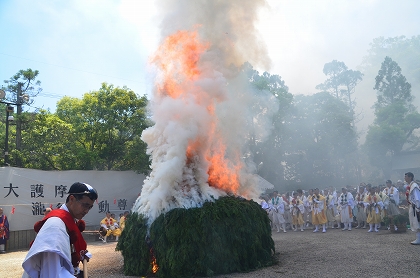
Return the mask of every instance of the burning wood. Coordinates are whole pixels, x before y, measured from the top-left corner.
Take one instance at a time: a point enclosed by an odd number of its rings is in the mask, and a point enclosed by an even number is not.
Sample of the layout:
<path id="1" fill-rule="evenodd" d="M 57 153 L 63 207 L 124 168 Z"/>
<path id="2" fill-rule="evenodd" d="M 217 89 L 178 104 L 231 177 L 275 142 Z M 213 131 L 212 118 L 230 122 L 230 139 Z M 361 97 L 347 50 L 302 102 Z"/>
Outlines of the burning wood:
<path id="1" fill-rule="evenodd" d="M 146 243 L 149 249 L 149 253 L 151 269 L 153 274 L 157 273 L 157 272 L 159 268 L 154 252 L 153 246 L 149 236 L 146 236 Z"/>
<path id="2" fill-rule="evenodd" d="M 154 251 L 152 247 L 150 250 L 151 265 L 152 267 L 152 272 L 153 274 L 157 273 L 157 272 L 159 268 L 159 267 L 156 260 L 155 256 L 154 255 Z"/>

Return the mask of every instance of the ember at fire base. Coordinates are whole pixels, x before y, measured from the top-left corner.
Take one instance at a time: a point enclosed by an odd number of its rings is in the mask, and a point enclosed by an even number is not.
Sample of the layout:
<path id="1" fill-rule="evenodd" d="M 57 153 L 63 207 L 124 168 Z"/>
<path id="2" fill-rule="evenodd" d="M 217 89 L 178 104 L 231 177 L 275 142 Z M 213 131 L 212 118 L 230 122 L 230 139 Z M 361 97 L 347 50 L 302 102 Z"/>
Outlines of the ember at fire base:
<path id="1" fill-rule="evenodd" d="M 274 243 L 271 237 L 271 230 L 266 212 L 255 202 L 233 197 L 223 197 L 213 202 L 206 202 L 202 208 L 182 209 L 175 209 L 158 217 L 150 227 L 150 238 L 158 266 L 157 277 L 182 277 L 205 276 L 248 271 L 273 264 Z M 124 275 L 145 276 L 152 273 L 152 269 L 149 246 L 145 240 L 147 229 L 147 220 L 134 214 L 127 221 L 125 229 L 117 245 L 117 250 L 121 250 L 124 260 Z"/>

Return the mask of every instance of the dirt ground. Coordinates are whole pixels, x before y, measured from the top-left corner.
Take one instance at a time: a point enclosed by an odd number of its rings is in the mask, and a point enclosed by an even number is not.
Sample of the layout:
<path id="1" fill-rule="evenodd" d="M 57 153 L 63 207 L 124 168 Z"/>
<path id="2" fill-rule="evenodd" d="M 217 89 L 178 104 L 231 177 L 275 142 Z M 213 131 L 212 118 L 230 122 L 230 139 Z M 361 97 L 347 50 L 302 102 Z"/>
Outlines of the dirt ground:
<path id="1" fill-rule="evenodd" d="M 215 276 L 219 278 L 250 278 L 258 277 L 271 278 L 283 276 L 290 278 L 295 277 L 420 277 L 420 245 L 414 246 L 409 243 L 415 239 L 415 233 L 409 230 L 405 233 L 395 234 L 383 229 L 378 233 L 369 233 L 364 229 L 354 229 L 350 231 L 343 231 L 336 229 L 330 229 L 325 233 L 313 233 L 311 229 L 300 232 L 289 231 L 285 233 L 279 233 L 273 232 L 272 236 L 275 241 L 277 264 L 270 267 L 247 273 L 238 273 Z M 88 242 L 88 250 L 93 254 L 93 258 L 88 264 L 89 277 L 132 277 L 122 275 L 123 258 L 120 253 L 115 251 L 116 242 L 103 243 L 95 240 L 95 242 Z M 0 277 L 14 278 L 22 275 L 21 263 L 26 255 L 27 250 L 0 254 L 2 265 L 0 272 Z"/>

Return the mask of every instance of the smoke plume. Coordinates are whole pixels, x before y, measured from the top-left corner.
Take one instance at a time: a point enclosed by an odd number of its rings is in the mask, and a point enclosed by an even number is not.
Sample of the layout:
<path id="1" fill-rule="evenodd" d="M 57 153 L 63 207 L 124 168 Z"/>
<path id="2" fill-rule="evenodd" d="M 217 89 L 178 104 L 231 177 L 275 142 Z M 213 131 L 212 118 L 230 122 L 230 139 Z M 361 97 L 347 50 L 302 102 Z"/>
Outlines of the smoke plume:
<path id="1" fill-rule="evenodd" d="M 154 125 L 143 132 L 142 138 L 148 145 L 148 153 L 152 156 L 151 173 L 145 180 L 141 195 L 134 205 L 133 210 L 148 217 L 150 223 L 161 214 L 175 208 L 199 207 L 206 201 L 211 201 L 227 194 L 233 194 L 249 198 L 257 198 L 261 192 L 255 174 L 255 166 L 252 162 L 246 146 L 251 136 L 260 143 L 271 131 L 270 116 L 277 111 L 278 104 L 270 93 L 258 91 L 258 95 L 252 88 L 240 67 L 246 62 L 268 69 L 270 60 L 254 26 L 257 19 L 258 10 L 266 4 L 263 0 L 207 1 L 171 0 L 158 2 L 162 15 L 162 41 L 151 61 L 157 70 L 156 85 L 150 107 Z"/>

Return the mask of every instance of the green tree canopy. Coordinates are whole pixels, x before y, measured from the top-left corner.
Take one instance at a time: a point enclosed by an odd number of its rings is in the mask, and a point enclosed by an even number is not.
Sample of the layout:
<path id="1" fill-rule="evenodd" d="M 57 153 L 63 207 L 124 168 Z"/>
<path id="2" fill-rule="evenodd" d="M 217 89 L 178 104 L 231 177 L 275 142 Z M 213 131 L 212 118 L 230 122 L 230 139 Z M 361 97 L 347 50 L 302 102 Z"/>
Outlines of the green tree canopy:
<path id="1" fill-rule="evenodd" d="M 121 88 L 103 83 L 99 90 L 86 93 L 81 100 L 73 98 L 66 97 L 60 100 L 57 105 L 57 114 L 59 118 L 73 126 L 77 137 L 76 141 L 81 147 L 83 151 L 79 151 L 79 156 L 83 163 L 82 169 L 119 170 L 124 170 L 131 169 L 134 165 L 139 172 L 146 172 L 149 168 L 149 163 L 144 144 L 140 139 L 142 131 L 150 125 L 147 118 L 146 107 L 148 102 L 146 97 L 139 97 L 131 90 L 126 87 Z"/>
<path id="2" fill-rule="evenodd" d="M 41 81 L 37 80 L 39 74 L 39 70 L 34 70 L 30 69 L 24 70 L 20 70 L 13 76 L 8 80 L 3 80 L 6 85 L 4 88 L 5 91 L 11 93 L 7 95 L 6 100 L 15 103 L 20 103 L 24 105 L 26 103 L 32 104 L 34 102 L 34 98 L 42 91 L 41 85 Z M 29 97 L 28 100 L 21 98 L 25 94 Z"/>
<path id="3" fill-rule="evenodd" d="M 22 141 L 23 149 L 19 152 L 17 150 L 11 153 L 20 157 L 24 168 L 40 169 L 45 170 L 68 170 L 80 168 L 77 148 L 77 144 L 74 144 L 77 138 L 72 125 L 65 122 L 56 115 L 44 110 L 42 110 L 35 114 L 30 114 L 32 120 L 28 123 L 29 127 L 22 133 L 23 143 Z"/>
<path id="4" fill-rule="evenodd" d="M 326 92 L 322 92 L 310 96 L 296 95 L 290 114 L 285 119 L 287 139 L 283 142 L 285 150 L 285 154 L 283 162 L 287 179 L 302 183 L 308 186 L 321 184 L 326 185 L 331 185 L 350 182 L 355 180 L 356 176 L 356 161 L 354 155 L 357 149 L 357 136 L 352 121 L 352 115 L 348 110 L 346 104 Z"/>
<path id="5" fill-rule="evenodd" d="M 258 140 L 256 135 L 251 135 L 250 142 L 250 148 L 253 160 L 257 167 L 258 173 L 273 184 L 277 184 L 285 179 L 280 169 L 282 169 L 281 158 L 284 154 L 284 149 L 282 148 L 282 144 L 284 133 L 283 119 L 287 113 L 292 101 L 293 97 L 284 82 L 279 75 L 272 75 L 267 72 L 261 74 L 248 63 L 245 63 L 242 70 L 244 71 L 251 85 L 257 94 L 265 95 L 267 92 L 276 98 L 274 99 L 278 104 L 278 109 L 273 116 L 271 120 L 273 129 L 268 138 L 262 142 Z M 258 109 L 264 111 L 267 107 L 256 102 L 254 109 Z"/>
<path id="6" fill-rule="evenodd" d="M 377 167 L 381 170 L 383 175 L 389 175 L 393 156 L 404 150 L 416 149 L 419 145 L 419 138 L 413 134 L 414 130 L 420 127 L 420 115 L 416 110 L 412 103 L 413 99 L 411 92 L 411 86 L 402 74 L 401 69 L 398 64 L 389 57 L 385 57 L 377 76 L 374 89 L 378 91 L 377 101 L 374 106 L 375 108 L 375 118 L 374 122 L 369 128 L 364 147 L 369 156 L 371 164 Z"/>
<path id="7" fill-rule="evenodd" d="M 363 75 L 360 71 L 351 70 L 346 66 L 344 62 L 333 60 L 333 61 L 325 64 L 323 70 L 324 74 L 328 77 L 326 81 L 316 86 L 316 89 L 323 91 L 329 92 L 330 94 L 343 101 L 348 105 L 350 112 L 354 114 L 355 104 L 352 95 L 355 90 L 355 88 L 362 79 Z"/>

